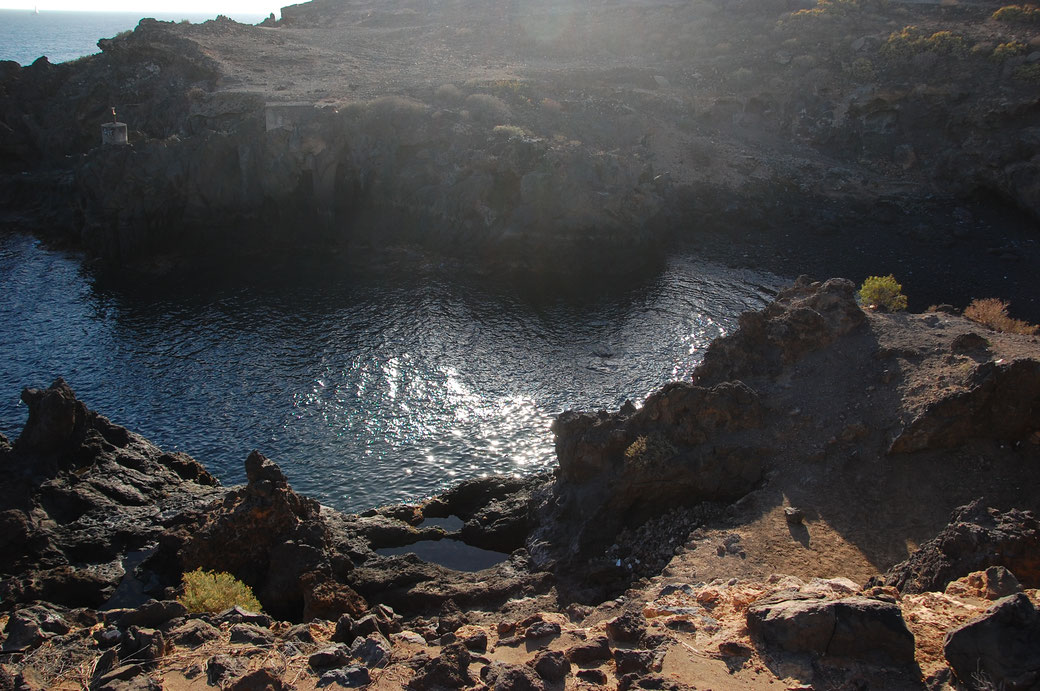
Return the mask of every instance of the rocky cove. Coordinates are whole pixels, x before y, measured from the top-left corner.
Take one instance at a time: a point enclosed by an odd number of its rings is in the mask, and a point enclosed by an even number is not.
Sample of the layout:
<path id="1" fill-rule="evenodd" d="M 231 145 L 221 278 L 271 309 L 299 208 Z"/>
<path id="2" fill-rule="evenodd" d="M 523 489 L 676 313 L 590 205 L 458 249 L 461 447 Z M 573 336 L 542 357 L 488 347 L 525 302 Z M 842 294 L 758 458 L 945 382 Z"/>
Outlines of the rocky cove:
<path id="1" fill-rule="evenodd" d="M 716 340 L 689 381 L 671 383 L 635 406 L 597 413 L 567 412 L 553 424 L 559 467 L 552 473 L 523 478 L 495 477 L 467 481 L 421 504 L 385 506 L 358 514 L 342 514 L 294 492 L 279 465 L 255 451 L 244 461 L 248 484 L 227 489 L 185 454 L 167 453 L 82 405 L 64 382 L 22 392 L 30 416 L 18 439 L 1 443 L 4 637 L 0 680 L 7 688 L 305 688 L 332 686 L 387 688 L 761 688 L 773 684 L 881 688 L 958 688 L 990 683 L 1025 689 L 1036 685 L 1040 551 L 1035 486 L 1039 448 L 1040 365 L 1035 337 L 996 333 L 952 313 L 884 314 L 860 309 L 851 282 L 798 280 L 765 309 L 743 315 L 737 332 Z M 190 615 L 173 599 L 182 573 L 196 567 L 232 572 L 253 587 L 265 611 Z M 407 554 L 381 556 L 380 550 L 447 538 L 509 555 L 500 564 L 473 573 L 448 569 Z"/>
<path id="2" fill-rule="evenodd" d="M 677 248 L 785 275 L 898 274 L 917 313 L 884 314 L 860 308 L 851 281 L 799 279 L 709 345 L 701 363 L 641 401 L 598 412 L 567 410 L 553 422 L 554 462 L 537 474 L 469 479 L 421 502 L 344 513 L 301 493 L 289 457 L 241 454 L 243 485 L 226 487 L 190 455 L 163 449 L 83 403 L 63 380 L 21 393 L 29 417 L 17 439 L 0 437 L 0 689 L 311 688 L 1036 688 L 1040 683 L 1036 472 L 1040 446 L 1040 365 L 1035 337 L 991 332 L 948 306 L 991 295 L 1011 300 L 1016 316 L 1037 319 L 1037 28 L 998 17 L 992 4 L 832 2 L 446 3 L 317 1 L 285 8 L 281 20 L 248 27 L 223 18 L 197 25 L 143 20 L 134 32 L 100 41 L 101 54 L 68 63 L 0 64 L 0 224 L 87 252 L 116 276 L 203 284 L 237 266 L 279 275 L 302 256 L 379 264 L 388 253 L 415 256 L 482 279 L 509 274 L 550 290 L 644 280 Z M 264 612 L 191 613 L 175 600 L 184 573 L 197 567 L 230 572 L 253 588 Z M 422 557 L 446 545 L 498 555 L 478 570 L 452 569 Z M 112 107 L 129 128 L 129 145 L 98 145 Z"/>

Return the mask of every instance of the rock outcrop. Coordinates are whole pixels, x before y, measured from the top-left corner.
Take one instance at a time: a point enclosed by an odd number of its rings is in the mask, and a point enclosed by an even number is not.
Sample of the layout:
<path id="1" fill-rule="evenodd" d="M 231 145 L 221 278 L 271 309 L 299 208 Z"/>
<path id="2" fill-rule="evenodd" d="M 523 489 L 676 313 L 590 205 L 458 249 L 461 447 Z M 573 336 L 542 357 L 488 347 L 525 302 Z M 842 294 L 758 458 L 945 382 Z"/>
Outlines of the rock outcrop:
<path id="1" fill-rule="evenodd" d="M 200 513 L 183 515 L 164 536 L 157 559 L 175 562 L 179 573 L 197 568 L 229 572 L 253 588 L 264 609 L 277 617 L 294 621 L 310 619 L 317 615 L 331 620 L 343 613 L 359 616 L 367 609 L 367 603 L 348 586 L 336 579 L 353 566 L 348 560 L 332 561 L 331 537 L 317 502 L 294 492 L 278 466 L 255 450 L 245 461 L 248 485 L 228 493 L 215 505 Z"/>
<path id="2" fill-rule="evenodd" d="M 48 389 L 26 389 L 22 395 L 30 416 L 14 447 L 0 446 L 0 489 L 3 559 L 0 570 L 3 575 L 2 600 L 8 607 L 34 600 L 100 608 L 106 601 L 138 599 L 145 584 L 134 575 L 137 566 L 163 532 L 163 515 L 184 510 L 221 492 L 215 479 L 197 462 L 185 455 L 164 453 L 145 440 L 88 409 L 60 378 Z"/>
<path id="3" fill-rule="evenodd" d="M 891 453 L 906 453 L 929 449 L 956 447 L 969 439 L 990 438 L 1008 442 L 1021 441 L 1040 429 L 1040 361 L 1025 358 L 1006 362 L 986 361 L 973 369 L 962 390 L 948 393 L 918 412 L 893 442 L 891 448 Z"/>
<path id="4" fill-rule="evenodd" d="M 865 324 L 866 318 L 856 301 L 856 289 L 853 283 L 845 279 L 832 279 L 820 285 L 803 275 L 791 286 L 781 291 L 772 303 L 763 310 L 745 312 L 740 316 L 738 330 L 731 335 L 714 340 L 705 353 L 704 360 L 694 374 L 695 381 L 704 385 L 756 376 L 774 376 L 809 352 L 825 348 L 839 338 Z"/>
<path id="5" fill-rule="evenodd" d="M 936 537 L 923 545 L 907 560 L 892 567 L 883 577 L 884 583 L 895 587 L 905 593 L 917 593 L 944 589 L 951 581 L 994 566 L 1004 566 L 1026 587 L 1033 588 L 1040 587 L 1040 523 L 1032 512 L 1014 509 L 1002 512 L 986 506 L 982 500 L 977 500 L 956 510 L 949 525 Z"/>

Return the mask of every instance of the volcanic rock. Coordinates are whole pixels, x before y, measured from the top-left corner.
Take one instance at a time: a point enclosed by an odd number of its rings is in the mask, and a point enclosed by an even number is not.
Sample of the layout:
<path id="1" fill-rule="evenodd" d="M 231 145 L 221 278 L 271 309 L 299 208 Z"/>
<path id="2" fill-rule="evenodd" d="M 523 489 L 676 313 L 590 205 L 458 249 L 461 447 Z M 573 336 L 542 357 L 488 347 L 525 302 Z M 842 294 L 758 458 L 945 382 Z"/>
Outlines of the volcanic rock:
<path id="1" fill-rule="evenodd" d="M 974 368 L 966 383 L 966 390 L 944 395 L 916 415 L 893 442 L 890 451 L 894 453 L 908 453 L 925 449 L 952 448 L 970 439 L 989 438 L 1013 442 L 1024 439 L 1036 429 L 1036 421 L 1040 415 L 1040 361 L 1031 358 L 1000 362 L 987 361 Z"/>
<path id="2" fill-rule="evenodd" d="M 978 500 L 957 509 L 951 517 L 951 521 L 938 536 L 923 545 L 906 560 L 892 567 L 883 577 L 883 582 L 907 593 L 942 591 L 952 581 L 976 571 L 983 571 L 992 566 L 1003 566 L 1012 572 L 1024 587 L 1040 587 L 1040 523 L 1031 511 L 1010 510 L 1002 512 L 986 507 L 982 500 Z"/>
<path id="3" fill-rule="evenodd" d="M 570 673 L 571 663 L 561 651 L 540 650 L 530 663 L 533 667 L 536 673 L 543 679 L 551 683 L 560 683 Z"/>
<path id="4" fill-rule="evenodd" d="M 161 550 L 185 572 L 198 568 L 230 572 L 251 587 L 266 611 L 281 619 L 301 620 L 309 603 L 308 613 L 328 614 L 332 606 L 337 604 L 357 610 L 360 604 L 348 588 L 331 584 L 330 535 L 317 503 L 292 491 L 285 476 L 275 463 L 255 451 L 246 460 L 247 486 L 231 492 L 204 513 L 185 518 L 186 522 L 164 536 Z"/>
<path id="5" fill-rule="evenodd" d="M 747 611 L 748 629 L 767 644 L 792 652 L 809 652 L 821 655 L 871 660 L 881 658 L 897 663 L 908 663 L 914 660 L 914 637 L 907 628 L 897 605 L 863 597 L 850 597 L 837 600 L 820 599 L 807 596 L 791 598 L 790 594 L 780 594 L 755 603 Z"/>
<path id="6" fill-rule="evenodd" d="M 491 691 L 543 691 L 545 684 L 531 668 L 524 665 L 496 662 L 482 668 L 481 677 Z"/>
<path id="7" fill-rule="evenodd" d="M 433 691 L 438 688 L 446 688 L 453 689 L 471 685 L 475 682 L 470 675 L 468 669 L 471 659 L 469 652 L 462 643 L 453 643 L 444 647 L 438 656 L 430 660 L 421 667 L 414 678 L 409 682 L 408 687 L 420 691 Z"/>
<path id="8" fill-rule="evenodd" d="M 960 680 L 972 689 L 980 686 L 1013 689 L 1033 689 L 1040 685 L 1040 614 L 1026 595 L 1020 593 L 1000 600 L 981 616 L 949 632 L 944 641 L 944 655 Z"/>

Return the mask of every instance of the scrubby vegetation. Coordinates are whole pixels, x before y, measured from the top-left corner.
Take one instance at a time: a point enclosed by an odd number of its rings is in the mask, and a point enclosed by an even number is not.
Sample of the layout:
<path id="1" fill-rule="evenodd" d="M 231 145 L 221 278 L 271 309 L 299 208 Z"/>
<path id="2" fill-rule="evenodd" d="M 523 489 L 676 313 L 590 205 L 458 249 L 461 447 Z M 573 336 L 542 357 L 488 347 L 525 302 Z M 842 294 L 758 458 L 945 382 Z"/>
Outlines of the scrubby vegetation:
<path id="1" fill-rule="evenodd" d="M 637 466 L 645 466 L 666 460 L 676 455 L 677 451 L 676 447 L 664 437 L 657 433 L 653 433 L 647 436 L 640 436 L 631 444 L 627 448 L 625 452 L 626 461 Z"/>
<path id="2" fill-rule="evenodd" d="M 997 331 L 1029 335 L 1037 334 L 1040 330 L 1040 326 L 1030 324 L 1024 321 L 1012 318 L 1008 314 L 1009 303 L 995 298 L 975 299 L 964 311 L 964 317 Z"/>
<path id="3" fill-rule="evenodd" d="M 934 32 L 930 35 L 914 26 L 906 26 L 902 30 L 892 33 L 881 49 L 882 53 L 890 58 L 909 58 L 921 53 L 930 52 L 947 56 L 962 56 L 968 53 L 970 47 L 963 36 L 946 30 Z"/>
<path id="4" fill-rule="evenodd" d="M 992 18 L 996 20 L 1010 23 L 1027 24 L 1040 24 L 1040 6 L 1028 5 L 1010 5 L 1002 7 L 993 13 Z"/>
<path id="5" fill-rule="evenodd" d="M 992 56 L 994 60 L 1001 61 L 1023 54 L 1027 51 L 1027 46 L 1021 42 L 1015 41 L 1011 41 L 998 45 L 994 50 Z"/>
<path id="6" fill-rule="evenodd" d="M 859 297 L 862 304 L 883 311 L 897 311 L 907 309 L 907 298 L 902 292 L 902 286 L 898 283 L 893 274 L 887 276 L 871 276 L 866 279 L 860 288 Z"/>
<path id="7" fill-rule="evenodd" d="M 183 591 L 177 600 L 192 613 L 203 612 L 218 612 L 237 605 L 251 611 L 260 612 L 261 606 L 250 588 L 230 574 L 222 572 L 214 572 L 197 569 L 183 575 Z"/>

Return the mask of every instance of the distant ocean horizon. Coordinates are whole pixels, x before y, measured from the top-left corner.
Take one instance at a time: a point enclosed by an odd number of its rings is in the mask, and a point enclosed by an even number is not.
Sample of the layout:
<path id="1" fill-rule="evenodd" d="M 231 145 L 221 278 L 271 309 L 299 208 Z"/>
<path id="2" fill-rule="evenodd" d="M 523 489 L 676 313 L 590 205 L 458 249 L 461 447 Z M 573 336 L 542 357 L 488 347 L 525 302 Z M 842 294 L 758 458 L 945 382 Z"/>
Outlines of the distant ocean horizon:
<path id="1" fill-rule="evenodd" d="M 112 37 L 124 31 L 134 29 L 144 16 L 164 21 L 188 21 L 198 23 L 216 18 L 216 14 L 180 13 L 151 13 L 56 11 L 6 10 L 0 10 L 0 60 L 12 60 L 24 66 L 45 55 L 51 63 L 64 62 L 100 52 L 97 43 L 99 39 Z M 268 15 L 237 13 L 228 13 L 231 18 L 243 23 L 255 24 L 261 22 Z"/>

